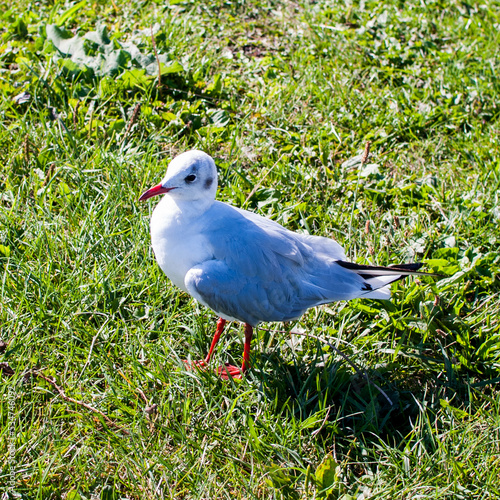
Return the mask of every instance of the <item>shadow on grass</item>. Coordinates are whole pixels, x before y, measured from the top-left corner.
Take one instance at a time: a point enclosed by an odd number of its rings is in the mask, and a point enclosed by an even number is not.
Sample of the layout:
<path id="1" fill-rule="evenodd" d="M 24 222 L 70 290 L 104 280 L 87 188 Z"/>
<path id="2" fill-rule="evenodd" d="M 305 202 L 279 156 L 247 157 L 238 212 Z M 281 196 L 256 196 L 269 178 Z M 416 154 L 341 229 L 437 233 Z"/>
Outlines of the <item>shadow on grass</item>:
<path id="1" fill-rule="evenodd" d="M 297 419 L 303 422 L 312 417 L 324 414 L 323 421 L 314 432 L 326 439 L 335 435 L 339 438 L 357 438 L 363 441 L 383 441 L 395 446 L 403 443 L 425 409 L 426 416 L 437 414 L 444 400 L 453 400 L 456 407 L 468 407 L 470 400 L 469 388 L 464 384 L 449 384 L 422 372 L 400 373 L 397 366 L 383 374 L 375 369 L 361 370 L 355 374 L 349 364 L 342 360 L 324 359 L 325 353 L 319 348 L 314 359 L 286 364 L 277 353 L 262 356 L 260 362 L 255 367 L 262 391 L 268 400 L 274 401 L 277 416 Z M 430 426 L 439 425 L 437 421 L 429 421 Z"/>

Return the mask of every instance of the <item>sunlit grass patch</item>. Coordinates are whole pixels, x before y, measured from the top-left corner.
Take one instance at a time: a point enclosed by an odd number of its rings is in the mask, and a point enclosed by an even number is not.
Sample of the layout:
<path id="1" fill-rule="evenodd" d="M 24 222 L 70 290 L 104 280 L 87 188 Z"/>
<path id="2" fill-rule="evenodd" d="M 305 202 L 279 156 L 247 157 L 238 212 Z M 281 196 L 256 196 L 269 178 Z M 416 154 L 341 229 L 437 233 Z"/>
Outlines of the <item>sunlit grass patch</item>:
<path id="1" fill-rule="evenodd" d="M 0 491 L 20 492 L 26 498 L 437 498 L 498 499 L 500 467 L 498 391 L 500 363 L 499 241 L 498 56 L 498 17 L 494 1 L 471 5 L 458 2 L 362 3 L 182 2 L 28 4 L 16 1 L 1 16 L 0 61 L 0 291 L 1 450 Z M 263 325 L 257 332 L 250 373 L 242 382 L 223 382 L 212 372 L 187 372 L 183 359 L 198 359 L 206 352 L 217 318 L 171 285 L 155 264 L 149 242 L 150 207 L 136 203 L 139 195 L 162 176 L 171 157 L 190 148 L 204 149 L 216 159 L 220 178 L 219 199 L 267 216 L 294 230 L 336 238 L 354 262 L 386 265 L 417 259 L 444 278 L 409 280 L 394 285 L 392 303 L 360 300 L 312 309 L 295 325 Z M 228 327 L 213 362 L 240 362 L 243 334 L 235 323 Z M 362 168 L 358 156 L 371 140 L 371 157 Z"/>

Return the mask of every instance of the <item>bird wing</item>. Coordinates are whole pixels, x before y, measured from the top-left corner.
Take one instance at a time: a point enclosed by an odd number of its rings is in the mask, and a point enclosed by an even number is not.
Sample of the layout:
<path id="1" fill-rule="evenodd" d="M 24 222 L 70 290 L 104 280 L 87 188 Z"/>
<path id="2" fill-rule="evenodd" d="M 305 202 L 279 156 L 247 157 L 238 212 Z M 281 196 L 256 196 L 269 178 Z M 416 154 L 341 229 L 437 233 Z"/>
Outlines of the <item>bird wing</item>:
<path id="1" fill-rule="evenodd" d="M 223 316 L 233 318 L 254 325 L 262 321 L 288 321 L 299 317 L 309 308 L 318 304 L 357 297 L 365 280 L 358 275 L 335 264 L 339 259 L 346 258 L 342 247 L 333 240 L 295 233 L 268 219 L 218 202 L 207 215 L 207 222 L 200 221 L 204 238 L 211 250 L 212 259 L 198 264 L 187 273 L 185 279 L 186 288 L 197 299 Z"/>
<path id="2" fill-rule="evenodd" d="M 299 294 L 301 271 L 313 254 L 313 250 L 297 238 L 295 234 L 272 221 L 221 203 L 216 202 L 206 215 L 205 221 L 199 221 L 204 240 L 209 248 L 212 259 L 197 264 L 187 273 L 184 281 L 188 291 L 201 302 L 223 316 L 229 317 L 254 325 L 262 321 L 279 321 L 299 317 L 304 310 L 296 310 L 293 303 L 295 297 Z"/>
<path id="3" fill-rule="evenodd" d="M 245 277 L 228 266 L 225 262 L 217 260 L 210 260 L 193 267 L 186 275 L 185 284 L 190 294 L 203 304 L 209 307 L 222 317 L 229 320 L 237 320 L 254 326 L 263 321 L 286 321 L 300 317 L 304 311 L 293 307 L 294 288 L 292 283 L 288 283 L 287 286 L 277 286 L 271 282 L 263 283 L 256 278 Z"/>
<path id="4" fill-rule="evenodd" d="M 201 230 L 212 258 L 199 263 L 188 271 L 185 278 L 186 289 L 197 299 L 227 319 L 235 319 L 254 325 L 264 321 L 287 321 L 299 318 L 309 307 L 341 300 L 360 298 L 390 299 L 389 284 L 405 275 L 417 273 L 418 264 L 402 265 L 392 268 L 361 266 L 344 261 L 345 255 L 341 245 L 330 239 L 291 232 L 275 222 L 222 203 L 217 203 L 209 211 L 206 221 L 200 221 Z"/>

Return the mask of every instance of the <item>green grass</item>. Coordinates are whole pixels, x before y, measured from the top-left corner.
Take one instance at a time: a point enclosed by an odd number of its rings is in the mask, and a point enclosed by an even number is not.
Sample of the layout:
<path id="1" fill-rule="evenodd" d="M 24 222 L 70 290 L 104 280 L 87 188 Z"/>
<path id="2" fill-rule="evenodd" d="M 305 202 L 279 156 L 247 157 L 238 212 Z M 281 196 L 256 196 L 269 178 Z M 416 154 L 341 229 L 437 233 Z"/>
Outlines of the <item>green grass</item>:
<path id="1" fill-rule="evenodd" d="M 310 2 L 124 2 L 36 3 L 17 0 L 0 17 L 0 290 L 1 366 L 0 491 L 30 499 L 262 498 L 319 499 L 500 499 L 500 264 L 499 33 L 499 2 L 420 1 Z M 419 260 L 446 278 L 413 280 L 395 284 L 392 303 L 363 300 L 312 309 L 296 325 L 263 324 L 253 345 L 252 370 L 242 381 L 224 382 L 212 372 L 186 372 L 182 359 L 200 359 L 208 349 L 217 317 L 175 288 L 160 271 L 150 250 L 148 220 L 154 204 L 138 204 L 138 195 L 161 179 L 171 157 L 190 148 L 201 148 L 215 157 L 220 176 L 219 199 L 268 216 L 294 230 L 332 237 L 345 246 L 351 261 L 384 265 Z M 241 361 L 243 335 L 237 324 L 231 324 L 218 347 L 214 363 Z M 362 152 L 366 141 L 371 141 L 370 165 L 360 168 L 359 161 L 346 162 Z M 80 36 L 73 58 L 57 50 L 72 35 Z M 12 99 L 23 91 L 31 95 L 26 103 Z M 132 42 L 141 54 L 131 59 Z M 84 34 L 97 31 L 92 40 L 83 41 Z M 157 55 L 162 69 L 159 83 Z"/>

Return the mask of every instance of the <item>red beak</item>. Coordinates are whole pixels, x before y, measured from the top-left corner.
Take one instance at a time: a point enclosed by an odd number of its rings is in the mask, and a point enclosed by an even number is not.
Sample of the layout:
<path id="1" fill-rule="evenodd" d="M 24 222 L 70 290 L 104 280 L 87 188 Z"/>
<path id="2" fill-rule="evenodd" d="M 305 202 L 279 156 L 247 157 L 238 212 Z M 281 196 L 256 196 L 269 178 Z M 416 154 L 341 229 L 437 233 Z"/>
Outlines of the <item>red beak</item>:
<path id="1" fill-rule="evenodd" d="M 159 184 L 155 186 L 146 191 L 140 196 L 139 201 L 143 201 L 155 196 L 166 193 L 170 191 L 176 187 L 166 188 L 164 187 L 160 184 Z"/>

